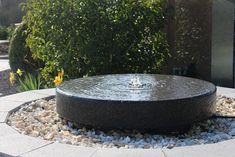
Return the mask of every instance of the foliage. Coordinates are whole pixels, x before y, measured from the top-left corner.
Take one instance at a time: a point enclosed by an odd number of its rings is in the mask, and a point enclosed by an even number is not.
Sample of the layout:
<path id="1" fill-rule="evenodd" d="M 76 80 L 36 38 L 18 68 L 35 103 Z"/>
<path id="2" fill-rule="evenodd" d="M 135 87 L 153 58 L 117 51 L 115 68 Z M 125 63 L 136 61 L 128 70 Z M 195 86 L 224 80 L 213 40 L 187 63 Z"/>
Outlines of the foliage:
<path id="1" fill-rule="evenodd" d="M 41 77 L 39 74 L 31 74 L 21 70 L 22 69 L 17 69 L 16 73 L 15 73 L 11 71 L 9 74 L 9 81 L 12 86 L 16 83 L 18 92 L 22 92 L 32 90 L 36 90 L 45 88 L 47 87 L 43 85 Z"/>
<path id="2" fill-rule="evenodd" d="M 20 93 L 21 92 L 32 90 L 36 90 L 41 89 L 42 84 L 40 75 L 36 76 L 29 73 L 27 73 L 23 76 L 25 77 L 20 78 L 22 77 L 18 77 L 17 82 L 17 89 Z"/>
<path id="3" fill-rule="evenodd" d="M 0 40 L 5 40 L 10 39 L 12 35 L 15 28 L 15 27 L 16 26 L 12 25 L 7 27 L 4 26 L 0 26 Z"/>
<path id="4" fill-rule="evenodd" d="M 0 40 L 7 40 L 8 36 L 7 28 L 3 26 L 0 26 Z"/>
<path id="5" fill-rule="evenodd" d="M 13 70 L 15 73 L 18 68 L 31 73 L 35 73 L 39 68 L 41 66 L 42 66 L 40 61 L 35 60 L 32 58 L 32 54 L 29 48 L 26 44 L 26 36 L 27 38 L 26 25 L 24 24 L 20 24 L 15 30 L 12 35 L 12 37 L 10 41 L 9 54 L 9 62 L 12 70 Z"/>
<path id="6" fill-rule="evenodd" d="M 52 82 L 54 77 L 59 69 L 63 68 L 66 72 L 66 78 L 73 78 L 85 75 L 97 75 L 111 73 L 158 73 L 162 64 L 168 55 L 168 47 L 164 30 L 166 19 L 166 0 L 49 0 L 43 0 L 37 1 L 33 0 L 29 0 L 24 8 L 28 12 L 24 18 L 28 26 L 28 35 L 26 41 L 33 53 L 34 57 L 45 61 L 45 66 L 42 70 L 42 75 L 45 80 Z"/>
<path id="7" fill-rule="evenodd" d="M 9 40 L 11 40 L 11 38 L 13 34 L 15 29 L 16 29 L 15 25 L 11 25 L 7 27 L 8 39 Z"/>

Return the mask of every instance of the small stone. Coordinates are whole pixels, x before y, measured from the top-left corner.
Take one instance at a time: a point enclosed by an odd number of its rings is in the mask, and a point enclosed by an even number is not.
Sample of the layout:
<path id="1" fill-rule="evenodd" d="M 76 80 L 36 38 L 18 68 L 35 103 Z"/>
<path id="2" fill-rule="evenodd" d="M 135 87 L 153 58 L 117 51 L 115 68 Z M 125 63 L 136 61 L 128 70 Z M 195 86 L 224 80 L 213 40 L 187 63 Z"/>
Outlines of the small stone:
<path id="1" fill-rule="evenodd" d="M 54 125 L 50 128 L 54 131 L 58 131 L 59 129 L 57 125 Z"/>
<path id="2" fill-rule="evenodd" d="M 229 98 L 227 98 L 226 97 L 225 102 L 229 104 L 233 102 L 233 100 Z"/>
<path id="3" fill-rule="evenodd" d="M 128 136 L 124 139 L 124 143 L 129 143 L 131 140 Z"/>
<path id="4" fill-rule="evenodd" d="M 231 139 L 231 136 L 227 134 L 223 133 L 219 135 L 221 138 L 221 139 L 226 140 Z"/>
<path id="5" fill-rule="evenodd" d="M 81 142 L 84 137 L 82 136 L 75 136 L 74 135 L 73 140 L 77 142 Z"/>
<path id="6" fill-rule="evenodd" d="M 137 138 L 143 138 L 143 135 L 140 133 L 138 133 L 134 136 Z"/>
<path id="7" fill-rule="evenodd" d="M 121 142 L 117 141 L 113 141 L 113 144 L 119 147 L 121 147 L 126 146 Z"/>
<path id="8" fill-rule="evenodd" d="M 16 127 L 20 129 L 24 129 L 25 128 L 25 124 L 22 122 L 17 122 L 15 125 Z"/>
<path id="9" fill-rule="evenodd" d="M 220 141 L 221 140 L 221 136 L 220 135 L 216 135 L 212 137 L 211 136 L 211 140 L 215 143 Z"/>
<path id="10" fill-rule="evenodd" d="M 195 141 L 191 140 L 186 140 L 185 143 L 186 145 L 190 146 L 195 144 Z"/>
<path id="11" fill-rule="evenodd" d="M 232 124 L 231 122 L 230 128 L 235 128 L 235 122 L 233 122 Z"/>
<path id="12" fill-rule="evenodd" d="M 34 137 L 38 137 L 39 136 L 39 132 L 37 131 L 32 131 L 31 135 Z"/>
<path id="13" fill-rule="evenodd" d="M 53 139 L 54 135 L 54 133 L 50 133 L 45 136 L 44 137 L 45 140 L 49 140 Z"/>
<path id="14" fill-rule="evenodd" d="M 152 146 L 150 144 L 146 144 L 142 147 L 145 149 L 148 149 Z"/>
<path id="15" fill-rule="evenodd" d="M 71 128 L 73 127 L 73 123 L 69 122 L 68 123 L 68 127 Z"/>
<path id="16" fill-rule="evenodd" d="M 175 145 L 174 144 L 170 144 L 166 147 L 169 149 L 171 149 L 175 147 Z"/>
<path id="17" fill-rule="evenodd" d="M 112 141 L 113 139 L 113 137 L 111 136 L 107 136 L 106 139 L 106 141 Z"/>
<path id="18" fill-rule="evenodd" d="M 229 135 L 234 136 L 235 136 L 235 128 L 233 129 L 229 132 Z"/>
<path id="19" fill-rule="evenodd" d="M 68 131 L 62 131 L 62 134 L 65 136 L 69 136 L 70 134 L 70 132 Z"/>

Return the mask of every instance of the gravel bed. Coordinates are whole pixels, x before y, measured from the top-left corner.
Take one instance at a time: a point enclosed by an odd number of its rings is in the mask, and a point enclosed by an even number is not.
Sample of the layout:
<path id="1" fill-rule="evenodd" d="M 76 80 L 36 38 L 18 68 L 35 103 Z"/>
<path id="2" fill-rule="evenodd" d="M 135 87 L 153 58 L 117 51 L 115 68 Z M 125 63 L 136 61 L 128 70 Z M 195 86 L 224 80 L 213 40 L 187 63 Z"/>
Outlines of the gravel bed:
<path id="1" fill-rule="evenodd" d="M 223 96 L 218 96 L 217 100 L 217 104 L 216 108 L 217 107 L 215 115 L 217 116 L 221 116 L 234 117 L 235 119 L 235 100 L 232 98 L 227 98 Z"/>
<path id="2" fill-rule="evenodd" d="M 55 110 L 55 98 L 48 101 L 41 99 L 22 106 L 20 110 L 10 116 L 7 123 L 10 125 L 20 132 L 20 133 L 48 140 L 69 144 L 93 147 L 105 147 L 112 148 L 110 147 L 123 148 L 143 148 L 147 149 L 154 148 L 160 148 L 164 147 L 169 148 L 184 146 L 205 144 L 214 143 L 235 138 L 235 119 L 231 118 L 212 118 L 206 121 L 194 125 L 187 133 L 179 135 L 168 135 L 148 134 L 135 131 L 113 131 L 105 132 L 93 129 L 89 130 L 85 128 L 76 128 L 73 123 L 62 119 L 59 117 Z M 219 96 L 217 100 L 217 110 L 216 114 L 220 116 L 224 115 L 229 116 L 234 115 L 235 101 L 229 98 Z"/>

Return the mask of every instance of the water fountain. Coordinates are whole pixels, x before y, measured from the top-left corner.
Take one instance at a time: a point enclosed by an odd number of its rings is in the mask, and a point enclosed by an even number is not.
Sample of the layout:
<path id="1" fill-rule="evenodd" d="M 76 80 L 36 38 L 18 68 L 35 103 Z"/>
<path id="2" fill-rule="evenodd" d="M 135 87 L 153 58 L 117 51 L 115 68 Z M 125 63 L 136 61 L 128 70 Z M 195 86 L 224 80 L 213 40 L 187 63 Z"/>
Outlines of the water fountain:
<path id="1" fill-rule="evenodd" d="M 106 130 L 118 129 L 123 130 L 132 130 L 151 131 L 163 133 L 167 133 L 183 131 L 190 127 L 194 123 L 209 118 L 214 113 L 216 97 L 216 87 L 211 83 L 201 80 L 179 76 L 163 75 L 141 74 L 123 74 L 119 75 L 109 75 L 81 78 L 64 82 L 56 90 L 56 99 L 57 111 L 60 116 L 75 123 L 79 126 L 83 126 Z"/>

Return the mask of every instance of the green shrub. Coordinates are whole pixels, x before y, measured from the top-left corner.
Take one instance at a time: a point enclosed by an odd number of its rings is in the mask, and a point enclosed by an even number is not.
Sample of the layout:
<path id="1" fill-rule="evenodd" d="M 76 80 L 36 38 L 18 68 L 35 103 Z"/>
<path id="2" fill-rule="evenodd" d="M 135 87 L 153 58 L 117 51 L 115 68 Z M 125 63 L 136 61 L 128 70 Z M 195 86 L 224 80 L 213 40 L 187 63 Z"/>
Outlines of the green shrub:
<path id="1" fill-rule="evenodd" d="M 7 27 L 8 39 L 11 40 L 11 38 L 15 29 L 16 29 L 16 26 L 12 25 L 11 25 Z"/>
<path id="2" fill-rule="evenodd" d="M 27 38 L 26 25 L 24 24 L 20 25 L 15 29 L 15 30 L 12 35 L 12 37 L 10 41 L 9 54 L 9 61 L 11 69 L 12 69 L 15 73 L 17 69 L 22 69 L 20 70 L 26 71 L 31 73 L 35 73 L 39 68 L 41 63 L 37 61 L 36 61 L 32 58 L 32 54 L 29 48 L 29 47 L 26 46 L 26 36 Z"/>
<path id="3" fill-rule="evenodd" d="M 50 0 L 52 1 L 44 0 L 37 1 L 33 0 L 28 0 L 25 8 L 27 13 L 24 19 L 27 22 L 29 35 L 27 38 L 27 43 L 31 49 L 34 56 L 46 62 L 42 72 L 43 78 L 49 81 L 53 79 L 58 69 L 63 68 L 68 78 L 73 78 L 85 75 L 95 75 L 111 73 L 158 73 L 164 60 L 168 55 L 168 47 L 164 30 L 166 22 L 166 8 L 167 0 L 75 0 Z"/>
<path id="4" fill-rule="evenodd" d="M 8 36 L 7 28 L 3 26 L 0 26 L 0 40 L 7 40 Z"/>

